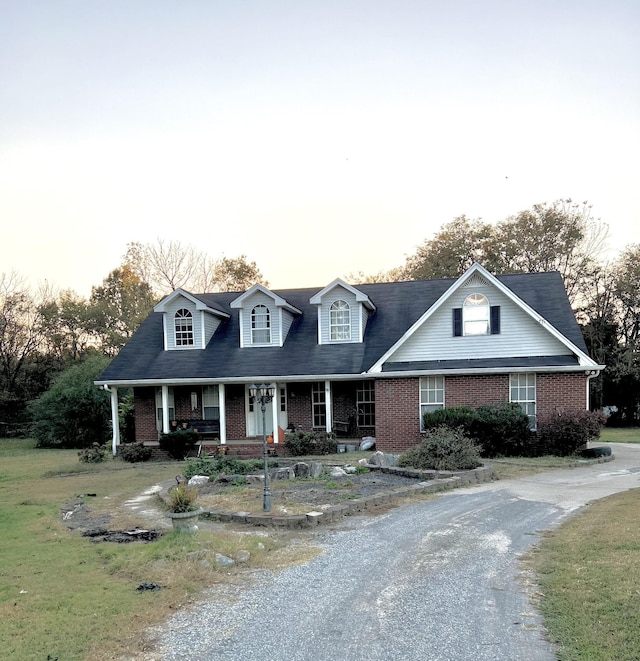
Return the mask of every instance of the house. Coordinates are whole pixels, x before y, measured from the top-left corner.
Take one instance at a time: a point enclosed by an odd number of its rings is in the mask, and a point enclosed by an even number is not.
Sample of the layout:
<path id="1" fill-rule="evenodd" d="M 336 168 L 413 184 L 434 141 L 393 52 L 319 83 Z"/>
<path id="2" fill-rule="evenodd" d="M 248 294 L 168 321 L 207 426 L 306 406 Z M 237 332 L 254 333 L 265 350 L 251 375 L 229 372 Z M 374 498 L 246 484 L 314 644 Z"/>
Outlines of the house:
<path id="1" fill-rule="evenodd" d="M 276 290 L 257 285 L 242 293 L 193 294 L 178 289 L 162 300 L 96 382 L 111 392 L 113 417 L 117 420 L 118 388 L 133 388 L 137 440 L 154 446 L 160 433 L 188 425 L 206 432 L 222 445 L 263 438 L 262 411 L 250 396 L 250 386 L 263 383 L 274 386 L 276 394 L 265 410 L 265 432 L 281 443 L 284 430 L 292 427 L 337 433 L 351 438 L 373 436 L 383 451 L 401 451 L 420 441 L 422 413 L 439 408 L 518 402 L 526 412 L 534 429 L 537 420 L 558 411 L 580 411 L 588 408 L 589 380 L 604 369 L 589 357 L 559 272 L 494 276 L 477 263 L 456 279 L 350 285 L 338 278 L 324 288 Z M 113 453 L 119 443 L 118 427 L 114 424 Z"/>

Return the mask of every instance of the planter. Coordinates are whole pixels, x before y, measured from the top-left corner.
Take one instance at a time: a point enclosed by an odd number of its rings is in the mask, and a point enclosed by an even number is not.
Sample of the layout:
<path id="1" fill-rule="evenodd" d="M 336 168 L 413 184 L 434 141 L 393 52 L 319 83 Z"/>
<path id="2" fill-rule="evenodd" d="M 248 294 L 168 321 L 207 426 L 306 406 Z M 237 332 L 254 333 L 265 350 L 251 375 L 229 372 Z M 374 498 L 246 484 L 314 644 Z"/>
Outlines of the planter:
<path id="1" fill-rule="evenodd" d="M 169 512 L 165 515 L 171 519 L 174 530 L 184 533 L 195 533 L 198 529 L 197 525 L 198 518 L 202 511 L 201 509 L 179 513 Z"/>

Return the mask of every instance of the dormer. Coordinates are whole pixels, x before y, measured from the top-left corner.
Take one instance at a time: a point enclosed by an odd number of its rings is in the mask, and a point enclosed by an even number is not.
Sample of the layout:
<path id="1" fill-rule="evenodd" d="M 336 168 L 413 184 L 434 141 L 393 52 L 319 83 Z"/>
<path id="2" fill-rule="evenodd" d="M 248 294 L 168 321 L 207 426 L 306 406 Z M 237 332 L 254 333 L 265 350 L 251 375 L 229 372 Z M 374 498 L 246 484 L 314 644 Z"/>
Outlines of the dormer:
<path id="1" fill-rule="evenodd" d="M 316 294 L 310 299 L 310 303 L 317 306 L 318 314 L 318 344 L 362 343 L 368 318 L 375 308 L 368 296 L 340 279 L 336 279 L 329 285 Z"/>
<path id="2" fill-rule="evenodd" d="M 170 294 L 154 307 L 154 312 L 163 313 L 164 350 L 181 350 L 204 349 L 222 321 L 231 317 L 227 312 L 210 307 L 196 297 L 182 289 L 177 289 Z"/>
<path id="3" fill-rule="evenodd" d="M 240 347 L 256 347 L 283 346 L 284 342 L 295 317 L 301 314 L 300 310 L 290 304 L 284 299 L 260 284 L 256 284 L 237 298 L 231 302 L 231 308 L 239 310 Z"/>

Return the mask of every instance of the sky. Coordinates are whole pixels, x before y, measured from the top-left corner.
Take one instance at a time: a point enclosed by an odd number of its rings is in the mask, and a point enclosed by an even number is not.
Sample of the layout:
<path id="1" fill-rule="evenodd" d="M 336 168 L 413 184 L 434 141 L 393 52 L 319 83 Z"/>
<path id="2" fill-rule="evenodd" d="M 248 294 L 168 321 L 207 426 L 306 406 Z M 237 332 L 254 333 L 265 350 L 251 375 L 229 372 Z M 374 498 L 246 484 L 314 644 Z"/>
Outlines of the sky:
<path id="1" fill-rule="evenodd" d="M 0 0 L 0 273 L 18 272 L 34 286 L 43 282 L 87 296 L 121 262 L 128 243 L 179 240 L 215 257 L 244 255 L 256 263 L 272 288 L 319 286 L 356 272 L 371 274 L 402 265 L 418 246 L 459 214 L 495 223 L 541 202 L 566 198 L 592 204 L 592 214 L 608 224 L 611 255 L 640 240 L 640 3 L 635 0 L 446 0 L 134 0 Z"/>

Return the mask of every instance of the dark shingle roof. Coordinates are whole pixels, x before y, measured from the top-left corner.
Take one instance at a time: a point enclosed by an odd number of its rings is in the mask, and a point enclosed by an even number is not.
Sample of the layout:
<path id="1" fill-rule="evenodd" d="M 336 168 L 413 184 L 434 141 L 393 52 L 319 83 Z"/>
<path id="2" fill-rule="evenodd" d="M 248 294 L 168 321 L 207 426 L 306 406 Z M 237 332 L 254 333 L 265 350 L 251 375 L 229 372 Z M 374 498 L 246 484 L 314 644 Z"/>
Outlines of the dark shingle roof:
<path id="1" fill-rule="evenodd" d="M 443 280 L 364 284 L 357 287 L 371 299 L 377 308 L 368 319 L 364 343 L 330 344 L 318 345 L 317 340 L 317 307 L 308 302 L 322 287 L 273 291 L 302 312 L 293 322 L 283 347 L 256 347 L 240 349 L 239 342 L 238 310 L 230 307 L 231 303 L 240 293 L 201 294 L 196 297 L 211 307 L 228 313 L 230 318 L 222 322 L 206 349 L 163 351 L 162 313 L 151 313 L 98 380 L 106 382 L 147 380 L 252 377 L 263 375 L 277 377 L 289 376 L 356 375 L 366 371 L 455 283 L 455 278 Z M 535 310 L 575 345 L 586 353 L 586 347 L 568 300 L 560 274 L 554 272 L 498 276 L 499 280 Z"/>

